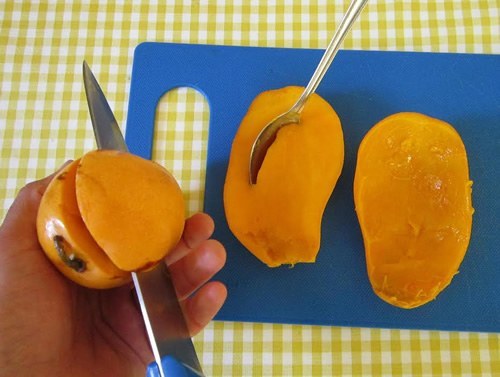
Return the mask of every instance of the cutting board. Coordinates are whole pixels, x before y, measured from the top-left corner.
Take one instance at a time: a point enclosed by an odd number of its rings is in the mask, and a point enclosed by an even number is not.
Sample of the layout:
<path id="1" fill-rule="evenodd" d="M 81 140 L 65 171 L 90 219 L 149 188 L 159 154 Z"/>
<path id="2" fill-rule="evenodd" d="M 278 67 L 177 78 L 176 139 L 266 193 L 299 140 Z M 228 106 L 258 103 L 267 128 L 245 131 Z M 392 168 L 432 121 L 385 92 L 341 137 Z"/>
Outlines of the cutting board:
<path id="1" fill-rule="evenodd" d="M 226 267 L 215 278 L 227 284 L 229 295 L 226 303 L 216 318 L 220 320 L 343 326 L 500 332 L 500 155 L 500 56 L 461 54 L 359 51 L 340 51 L 317 92 L 336 109 L 342 123 L 345 140 L 345 162 L 341 176 L 324 214 L 321 249 L 315 264 L 299 264 L 293 267 L 268 268 L 247 251 L 229 231 L 223 209 L 223 186 L 233 137 L 253 98 L 262 91 L 290 85 L 306 85 L 322 54 L 322 50 L 217 46 L 156 43 L 144 43 L 135 48 L 126 137 L 131 152 L 151 159 L 155 112 L 159 100 L 168 91 L 177 87 L 192 87 L 205 95 L 210 107 L 210 116 L 205 199 L 205 209 L 216 221 L 215 237 L 225 245 L 228 255 Z M 475 211 L 470 246 L 460 269 L 449 287 L 432 302 L 412 310 L 396 308 L 380 300 L 372 291 L 367 275 L 362 238 L 354 209 L 352 189 L 357 149 L 364 135 L 377 122 L 387 116 L 402 111 L 420 112 L 450 122 L 461 134 L 468 153 Z"/>

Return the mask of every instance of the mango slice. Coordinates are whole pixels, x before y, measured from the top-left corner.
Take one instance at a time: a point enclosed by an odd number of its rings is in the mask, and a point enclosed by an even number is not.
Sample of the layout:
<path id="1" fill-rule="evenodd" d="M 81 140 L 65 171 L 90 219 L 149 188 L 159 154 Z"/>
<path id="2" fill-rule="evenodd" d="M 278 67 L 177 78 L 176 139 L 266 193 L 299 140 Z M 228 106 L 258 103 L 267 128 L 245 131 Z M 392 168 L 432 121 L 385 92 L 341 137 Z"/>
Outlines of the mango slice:
<path id="1" fill-rule="evenodd" d="M 343 165 L 344 153 L 343 134 L 339 118 L 332 107 L 316 93 L 307 102 L 298 125 L 288 125 L 279 130 L 276 139 L 269 149 L 261 167 L 255 185 L 250 184 L 249 175 L 249 163 L 251 147 L 261 129 L 272 119 L 290 108 L 304 90 L 300 87 L 286 87 L 280 89 L 263 92 L 254 99 L 237 132 L 233 141 L 224 188 L 224 206 L 226 216 L 230 229 L 239 241 L 256 257 L 271 268 L 284 264 L 309 263 L 315 262 L 320 245 L 323 212 L 339 177 Z"/>
<path id="2" fill-rule="evenodd" d="M 431 301 L 450 284 L 464 257 L 470 240 L 473 210 L 471 197 L 472 193 L 466 150 L 461 138 L 455 129 L 447 123 L 418 113 L 398 113 L 383 119 L 366 134 L 359 148 L 354 183 L 354 197 L 356 210 L 364 241 L 368 276 L 374 291 L 380 298 L 393 305 L 403 308 L 415 308 Z"/>
<path id="3" fill-rule="evenodd" d="M 152 268 L 175 246 L 182 236 L 185 218 L 184 203 L 182 192 L 174 177 L 160 165 L 128 153 L 101 150 L 90 152 L 67 166 L 52 180 L 42 198 L 37 218 L 37 230 L 40 243 L 48 257 L 64 275 L 81 285 L 92 288 L 108 288 L 118 286 L 130 281 L 130 272 Z"/>

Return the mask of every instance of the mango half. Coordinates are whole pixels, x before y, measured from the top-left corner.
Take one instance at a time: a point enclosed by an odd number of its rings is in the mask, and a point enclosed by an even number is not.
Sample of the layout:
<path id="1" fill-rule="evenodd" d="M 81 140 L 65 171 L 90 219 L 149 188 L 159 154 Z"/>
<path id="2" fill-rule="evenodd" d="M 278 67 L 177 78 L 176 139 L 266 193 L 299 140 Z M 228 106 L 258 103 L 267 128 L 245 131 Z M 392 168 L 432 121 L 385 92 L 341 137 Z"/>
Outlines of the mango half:
<path id="1" fill-rule="evenodd" d="M 109 288 L 118 286 L 130 281 L 130 272 L 144 270 L 154 267 L 179 241 L 183 232 L 185 216 L 183 194 L 174 177 L 160 165 L 131 154 L 117 151 L 99 150 L 87 153 L 80 159 L 74 161 L 61 170 L 50 183 L 42 198 L 37 217 L 37 231 L 40 244 L 48 257 L 62 274 L 79 284 L 91 288 Z"/>
<path id="2" fill-rule="evenodd" d="M 249 164 L 251 147 L 262 128 L 275 117 L 289 109 L 299 97 L 304 88 L 300 87 L 286 87 L 261 93 L 253 101 L 239 127 L 233 141 L 224 187 L 224 207 L 229 228 L 238 240 L 257 258 L 270 267 L 276 267 L 283 264 L 310 263 L 315 262 L 320 246 L 322 217 L 327 203 L 333 191 L 342 169 L 344 156 L 343 134 L 339 118 L 332 107 L 318 95 L 314 94 L 307 102 L 303 110 L 299 124 L 288 125 L 279 130 L 276 139 L 269 149 L 257 177 L 256 185 L 249 184 Z"/>
<path id="3" fill-rule="evenodd" d="M 398 113 L 383 119 L 366 134 L 359 148 L 354 183 L 354 193 L 355 207 L 363 235 L 368 276 L 374 291 L 382 300 L 399 307 L 410 309 L 428 303 L 447 287 L 458 270 L 467 250 L 471 234 L 472 218 L 472 192 L 465 146 L 458 132 L 449 123 L 418 113 Z"/>

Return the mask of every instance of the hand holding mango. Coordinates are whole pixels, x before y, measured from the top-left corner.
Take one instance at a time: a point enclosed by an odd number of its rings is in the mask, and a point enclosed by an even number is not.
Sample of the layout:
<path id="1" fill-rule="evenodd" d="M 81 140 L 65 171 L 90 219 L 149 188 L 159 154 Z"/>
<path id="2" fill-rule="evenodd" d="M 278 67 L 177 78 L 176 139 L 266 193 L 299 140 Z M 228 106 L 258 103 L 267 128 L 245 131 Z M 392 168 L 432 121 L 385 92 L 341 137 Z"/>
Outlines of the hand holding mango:
<path id="1" fill-rule="evenodd" d="M 42 197 L 49 183 L 61 176 L 61 172 L 30 184 L 23 188 L 9 210 L 0 230 L 0 376 L 62 375 L 87 376 L 90 372 L 100 376 L 131 376 L 144 375 L 146 367 L 153 359 L 141 314 L 135 299 L 131 283 L 113 289 L 89 289 L 73 282 L 61 274 L 48 259 L 41 248 L 37 235 L 36 218 Z M 217 241 L 209 239 L 214 229 L 214 223 L 208 215 L 200 213 L 188 218 L 183 225 L 183 232 L 179 242 L 171 249 L 166 259 L 191 334 L 194 335 L 207 325 L 223 304 L 227 293 L 223 284 L 213 281 L 207 283 L 223 266 L 226 255 L 224 247 Z M 74 254 L 86 262 L 86 268 L 92 268 L 95 259 L 86 259 L 85 254 Z M 65 240 L 62 244 L 64 252 L 70 257 L 72 252 Z M 108 214 L 109 224 L 118 224 L 118 217 Z M 66 165 L 63 171 L 73 169 Z M 127 189 L 122 185 L 122 191 Z"/>

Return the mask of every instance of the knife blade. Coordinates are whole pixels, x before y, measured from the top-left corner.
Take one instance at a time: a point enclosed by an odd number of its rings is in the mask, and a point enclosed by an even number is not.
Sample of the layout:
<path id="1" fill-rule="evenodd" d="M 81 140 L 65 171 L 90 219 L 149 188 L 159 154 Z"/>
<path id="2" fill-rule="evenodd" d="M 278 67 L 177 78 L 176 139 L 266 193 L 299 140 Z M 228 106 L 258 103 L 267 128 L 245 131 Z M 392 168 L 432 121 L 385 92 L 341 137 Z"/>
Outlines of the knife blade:
<path id="1" fill-rule="evenodd" d="M 149 340 L 152 349 L 156 364 L 148 366 L 148 376 L 155 376 L 156 365 L 160 376 L 165 377 L 164 365 L 170 365 L 169 376 L 204 376 L 193 344 L 167 267 L 165 263 L 160 263 L 153 269 L 146 272 L 132 273 L 132 279 L 134 284 Z M 99 85 L 88 64 L 83 61 L 83 77 L 86 96 L 98 149 L 111 149 L 129 152 L 115 117 Z M 177 369 L 174 365 L 177 361 L 185 369 Z"/>

